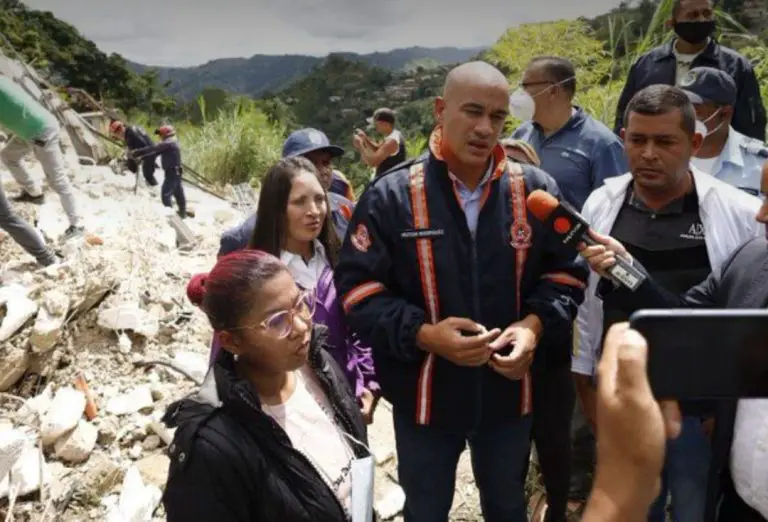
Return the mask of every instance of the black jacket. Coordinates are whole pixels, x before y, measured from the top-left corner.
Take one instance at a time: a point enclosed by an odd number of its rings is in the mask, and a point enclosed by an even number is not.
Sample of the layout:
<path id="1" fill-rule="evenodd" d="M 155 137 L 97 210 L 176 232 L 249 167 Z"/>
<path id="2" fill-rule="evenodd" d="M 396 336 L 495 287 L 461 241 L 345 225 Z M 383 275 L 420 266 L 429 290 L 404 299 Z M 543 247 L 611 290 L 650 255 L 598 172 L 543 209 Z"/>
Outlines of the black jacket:
<path id="1" fill-rule="evenodd" d="M 128 126 L 125 130 L 125 135 L 124 140 L 127 148 L 132 151 L 146 147 L 150 147 L 155 144 L 143 128 L 136 126 Z"/>
<path id="2" fill-rule="evenodd" d="M 295 449 L 283 429 L 261 409 L 258 397 L 248 382 L 236 376 L 233 356 L 224 351 L 197 393 L 171 405 L 163 419 L 169 427 L 179 427 L 169 450 L 171 461 L 168 481 L 163 499 L 168 522 L 341 522 L 346 520 L 341 504 L 308 459 Z M 315 327 L 309 357 L 309 365 L 315 372 L 334 409 L 337 423 L 351 436 L 367 445 L 365 426 L 353 394 L 332 357 L 321 348 L 325 341 L 325 327 Z M 368 456 L 366 449 L 353 445 L 357 458 Z"/>
<path id="3" fill-rule="evenodd" d="M 143 158 L 153 158 L 160 154 L 162 168 L 167 172 L 182 169 L 182 162 L 180 145 L 176 137 L 166 139 L 155 145 L 135 150 L 134 155 Z"/>
<path id="4" fill-rule="evenodd" d="M 577 310 L 584 297 L 584 283 L 589 273 L 572 249 L 567 249 L 526 208 L 526 195 L 539 188 L 559 197 L 559 191 L 553 179 L 541 170 L 527 165 L 512 173 L 500 146 L 494 152 L 494 169 L 489 179 L 479 216 L 476 237 L 472 237 L 445 163 L 433 152 L 376 179 L 366 190 L 356 206 L 334 275 L 350 327 L 372 348 L 382 394 L 400 411 L 430 426 L 470 429 L 482 422 L 492 424 L 531 412 L 530 379 L 511 381 L 487 367 L 461 367 L 417 348 L 416 333 L 425 322 L 436 323 L 451 316 L 471 318 L 489 329 L 504 328 L 532 313 L 544 322 L 544 338 L 568 339 Z M 568 343 L 558 342 L 550 346 L 564 350 Z"/>
<path id="5" fill-rule="evenodd" d="M 643 308 L 765 308 L 768 304 L 768 241 L 761 237 L 749 241 L 736 250 L 724 264 L 719 272 L 713 273 L 703 282 L 687 291 L 684 295 L 677 295 L 667 291 L 649 278 L 633 292 L 621 287 L 613 291 L 611 283 L 601 281 L 600 293 L 615 292 L 616 302 L 622 302 L 628 312 Z M 737 400 L 720 400 L 717 405 L 716 422 L 713 438 L 713 449 L 707 493 L 707 505 L 704 522 L 738 522 L 733 518 L 719 512 L 725 494 L 736 495 L 731 486 L 730 467 L 730 457 L 737 406 Z M 639 263 L 634 263 L 639 269 L 645 270 Z"/>
<path id="6" fill-rule="evenodd" d="M 730 48 L 724 47 L 712 40 L 702 53 L 692 62 L 692 67 L 707 66 L 727 72 L 733 77 L 739 92 L 732 120 L 732 127 L 740 133 L 765 142 L 766 114 L 761 98 L 759 85 L 752 65 L 746 58 Z M 676 60 L 673 50 L 674 40 L 666 44 L 655 48 L 643 55 L 632 65 L 618 103 L 614 131 L 618 134 L 623 126 L 624 112 L 631 98 L 640 90 L 654 84 L 675 85 Z"/>

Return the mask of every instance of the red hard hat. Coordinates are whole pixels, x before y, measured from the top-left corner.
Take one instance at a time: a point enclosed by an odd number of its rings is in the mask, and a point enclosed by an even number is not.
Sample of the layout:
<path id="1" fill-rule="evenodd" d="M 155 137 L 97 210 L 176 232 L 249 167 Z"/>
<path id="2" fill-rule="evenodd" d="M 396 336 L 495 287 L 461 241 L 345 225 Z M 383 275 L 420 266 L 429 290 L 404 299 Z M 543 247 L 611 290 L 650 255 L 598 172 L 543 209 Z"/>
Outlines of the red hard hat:
<path id="1" fill-rule="evenodd" d="M 156 130 L 155 133 L 163 138 L 175 135 L 175 130 L 173 126 L 171 125 L 163 125 Z"/>
<path id="2" fill-rule="evenodd" d="M 110 125 L 110 131 L 113 133 L 117 133 L 123 130 L 124 128 L 124 124 L 123 122 L 119 120 L 114 120 Z"/>

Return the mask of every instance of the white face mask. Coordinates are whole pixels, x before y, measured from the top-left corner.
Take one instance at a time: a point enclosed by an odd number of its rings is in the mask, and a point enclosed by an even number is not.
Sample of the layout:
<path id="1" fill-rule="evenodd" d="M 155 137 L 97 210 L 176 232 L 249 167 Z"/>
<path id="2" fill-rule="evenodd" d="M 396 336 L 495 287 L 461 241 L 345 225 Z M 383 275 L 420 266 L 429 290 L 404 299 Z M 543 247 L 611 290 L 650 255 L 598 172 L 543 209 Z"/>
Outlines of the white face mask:
<path id="1" fill-rule="evenodd" d="M 532 96 L 526 91 L 522 87 L 518 87 L 510 96 L 509 103 L 509 109 L 512 116 L 524 122 L 532 120 L 534 116 L 536 107 L 534 98 L 539 96 L 547 92 L 553 88 L 573 79 L 572 77 L 549 86 L 541 91 Z"/>
<path id="2" fill-rule="evenodd" d="M 696 120 L 696 132 L 702 135 L 705 139 L 719 130 L 722 126 L 724 122 L 722 122 L 716 127 L 711 131 L 708 130 L 706 124 L 708 122 L 718 114 L 721 110 L 720 108 L 709 117 L 705 120 Z"/>

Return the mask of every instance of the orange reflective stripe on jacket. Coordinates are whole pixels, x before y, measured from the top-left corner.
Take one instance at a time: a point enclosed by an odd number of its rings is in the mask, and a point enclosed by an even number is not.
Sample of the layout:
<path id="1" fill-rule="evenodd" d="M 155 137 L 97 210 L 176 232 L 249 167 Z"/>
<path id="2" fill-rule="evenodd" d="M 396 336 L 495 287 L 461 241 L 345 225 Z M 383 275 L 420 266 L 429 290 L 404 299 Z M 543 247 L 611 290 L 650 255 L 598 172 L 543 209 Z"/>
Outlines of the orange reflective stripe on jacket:
<path id="1" fill-rule="evenodd" d="M 430 323 L 435 324 L 440 321 L 438 293 L 432 245 L 430 239 L 416 239 L 417 254 L 422 290 Z M 426 194 L 424 183 L 424 163 L 418 163 L 411 167 L 409 176 L 410 200 L 415 229 L 427 229 L 429 225 L 429 217 Z M 417 393 L 416 420 L 417 424 L 426 425 L 430 421 L 432 385 L 434 366 L 434 355 L 429 353 L 423 362 L 418 382 Z"/>
<path id="2" fill-rule="evenodd" d="M 511 213 L 513 217 L 513 228 L 517 225 L 524 227 L 528 226 L 527 217 L 526 194 L 525 185 L 521 167 L 517 163 L 509 162 L 510 167 L 509 182 Z M 522 319 L 522 284 L 528 252 L 527 248 L 516 248 L 516 261 L 515 266 L 516 274 L 516 308 L 518 315 L 518 320 Z M 530 371 L 528 371 L 522 379 L 521 388 L 521 416 L 532 412 L 532 392 Z"/>

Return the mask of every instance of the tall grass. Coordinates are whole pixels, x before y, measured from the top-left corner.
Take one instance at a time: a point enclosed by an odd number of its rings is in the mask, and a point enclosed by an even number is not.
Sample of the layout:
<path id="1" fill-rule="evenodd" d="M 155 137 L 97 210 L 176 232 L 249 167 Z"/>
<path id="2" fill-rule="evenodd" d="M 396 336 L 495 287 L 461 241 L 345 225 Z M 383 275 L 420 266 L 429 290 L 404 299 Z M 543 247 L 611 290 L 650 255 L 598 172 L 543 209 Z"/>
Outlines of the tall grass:
<path id="1" fill-rule="evenodd" d="M 204 119 L 202 125 L 194 125 L 188 122 L 153 122 L 144 114 L 133 114 L 130 118 L 131 123 L 141 125 L 150 133 L 161 123 L 172 123 L 176 128 L 178 138 L 181 144 L 184 162 L 210 182 L 217 185 L 247 182 L 257 185 L 268 169 L 280 159 L 282 146 L 286 133 L 284 127 L 271 123 L 266 115 L 251 102 L 242 101 L 217 113 L 213 118 Z"/>

